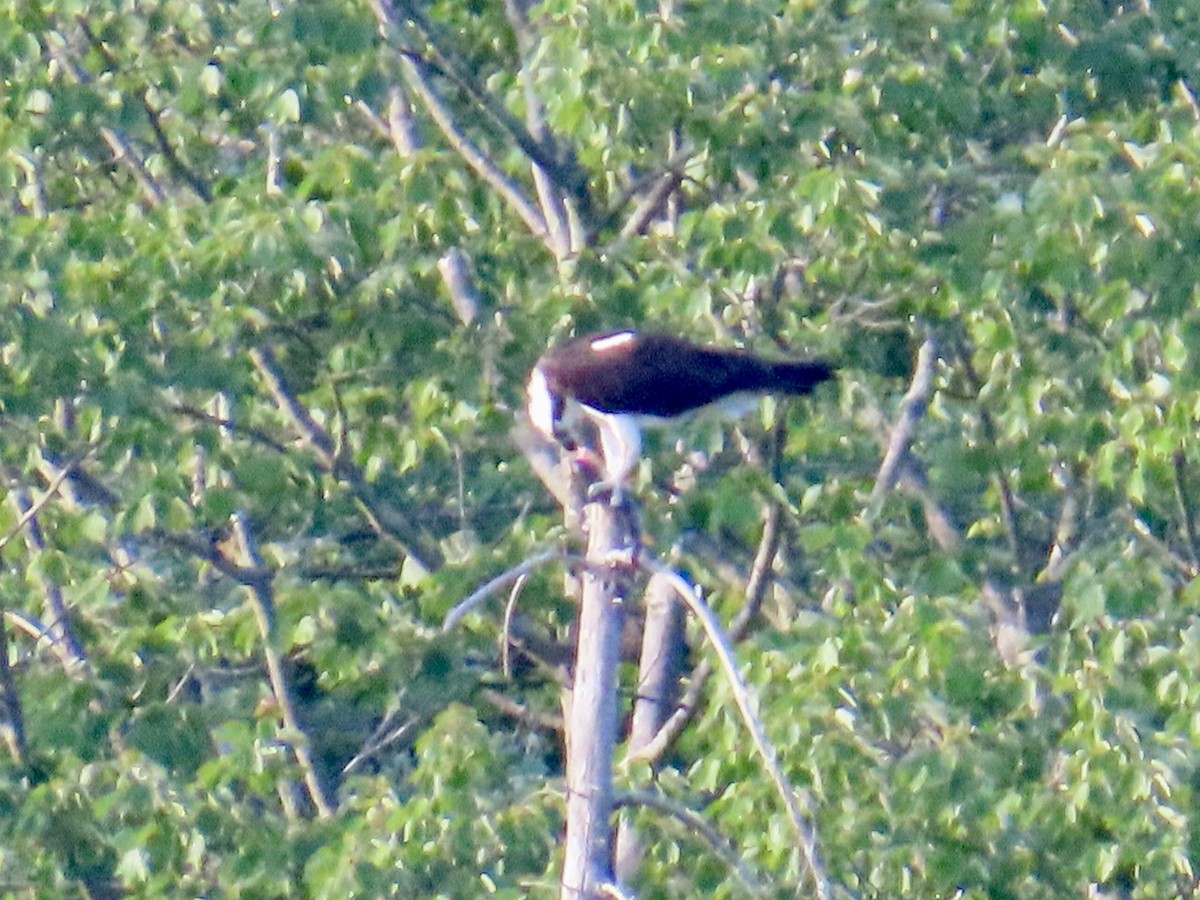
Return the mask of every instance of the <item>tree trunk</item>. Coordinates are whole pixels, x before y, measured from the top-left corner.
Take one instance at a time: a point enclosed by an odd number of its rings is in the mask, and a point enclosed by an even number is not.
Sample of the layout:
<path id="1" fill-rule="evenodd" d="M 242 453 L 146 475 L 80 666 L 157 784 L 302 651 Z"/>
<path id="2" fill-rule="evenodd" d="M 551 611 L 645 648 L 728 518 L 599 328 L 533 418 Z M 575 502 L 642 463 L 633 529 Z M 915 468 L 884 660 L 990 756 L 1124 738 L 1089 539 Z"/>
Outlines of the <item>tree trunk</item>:
<path id="1" fill-rule="evenodd" d="M 650 579 L 644 594 L 645 617 L 632 722 L 627 751 L 634 756 L 651 742 L 675 707 L 683 664 L 685 611 L 669 581 L 659 574 Z M 642 847 L 630 820 L 630 813 L 625 811 L 618 825 L 616 848 L 616 875 L 619 883 L 627 883 L 636 873 L 642 859 Z"/>
<path id="2" fill-rule="evenodd" d="M 573 688 L 566 702 L 566 847 L 561 889 L 562 900 L 589 900 L 603 896 L 602 887 L 613 880 L 612 867 L 613 756 L 618 726 L 618 668 L 623 605 L 630 581 L 629 561 L 636 550 L 636 509 L 628 502 L 615 506 L 593 501 L 584 508 L 584 519 L 588 541 L 579 614 Z"/>

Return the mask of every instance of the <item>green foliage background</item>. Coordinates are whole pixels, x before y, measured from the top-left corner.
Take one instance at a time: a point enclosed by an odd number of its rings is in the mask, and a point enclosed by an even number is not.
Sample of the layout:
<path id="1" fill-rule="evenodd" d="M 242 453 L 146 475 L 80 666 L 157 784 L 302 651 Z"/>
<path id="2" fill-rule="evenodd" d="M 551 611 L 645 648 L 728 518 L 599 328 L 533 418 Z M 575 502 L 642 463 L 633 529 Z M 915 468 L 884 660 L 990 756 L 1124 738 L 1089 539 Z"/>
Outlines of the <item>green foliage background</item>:
<path id="1" fill-rule="evenodd" d="M 526 371 L 548 343 L 573 331 L 645 323 L 702 339 L 836 358 L 841 380 L 804 403 L 766 407 L 739 438 L 699 425 L 687 437 L 714 459 L 690 491 L 678 486 L 684 460 L 670 441 L 652 441 L 638 490 L 655 553 L 671 549 L 727 618 L 738 610 L 767 509 L 780 512 L 782 537 L 762 618 L 738 652 L 789 774 L 813 793 L 822 854 L 837 889 L 858 897 L 1193 896 L 1200 845 L 1200 626 L 1200 444 L 1197 440 L 1200 248 L 1200 20 L 1189 2 L 1022 1 L 545 2 L 531 9 L 527 43 L 498 4 L 430 3 L 422 13 L 495 104 L 522 122 L 536 97 L 556 146 L 587 175 L 576 243 L 562 254 L 473 169 L 409 90 L 418 147 L 399 146 L 407 37 L 381 34 L 370 4 L 343 0 L 287 2 L 8 0 L 0 4 L 0 517 L 9 753 L 0 764 L 0 889 L 8 896 L 553 896 L 563 815 L 555 669 L 530 657 L 504 675 L 494 606 L 442 636 L 440 618 L 478 583 L 565 537 L 557 509 L 510 437 Z M 654 773 L 633 766 L 621 781 L 703 811 L 769 895 L 793 896 L 804 879 L 783 812 L 715 680 L 695 721 Z M 636 814 L 648 851 L 634 888 L 644 897 L 740 896 L 746 890 L 710 846 L 675 820 L 649 808 Z M 436 66 L 431 80 L 460 130 L 529 198 L 536 197 L 527 154 Z M 935 350 L 934 391 L 893 490 L 871 499 L 884 448 L 924 342 Z M 519 607 L 540 641 L 570 646 L 571 615 L 557 572 L 537 572 Z M 437 264 L 452 249 L 469 258 L 479 312 L 458 317 Z M 279 650 L 301 730 L 281 729 L 264 646 Z M 680 185 L 640 228 L 622 235 L 638 201 L 674 165 Z M 334 809 L 316 816 L 293 747 L 308 748 Z M 277 620 L 264 643 L 253 588 L 266 584 Z"/>

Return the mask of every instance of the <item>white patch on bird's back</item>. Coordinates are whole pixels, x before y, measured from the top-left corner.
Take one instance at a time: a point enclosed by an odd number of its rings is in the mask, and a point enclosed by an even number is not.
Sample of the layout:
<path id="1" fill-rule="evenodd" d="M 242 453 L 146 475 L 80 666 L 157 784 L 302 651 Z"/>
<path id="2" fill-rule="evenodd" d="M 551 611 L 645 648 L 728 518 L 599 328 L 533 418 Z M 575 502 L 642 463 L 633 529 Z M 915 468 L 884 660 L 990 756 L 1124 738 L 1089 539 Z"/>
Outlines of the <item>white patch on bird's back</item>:
<path id="1" fill-rule="evenodd" d="M 590 344 L 590 348 L 595 352 L 602 353 L 625 345 L 635 340 L 636 334 L 631 331 L 625 331 L 595 339 Z"/>
<path id="2" fill-rule="evenodd" d="M 530 374 L 527 385 L 527 408 L 530 419 L 535 428 L 549 440 L 555 440 L 555 428 L 554 415 L 555 401 L 547 380 L 540 367 L 535 367 Z"/>

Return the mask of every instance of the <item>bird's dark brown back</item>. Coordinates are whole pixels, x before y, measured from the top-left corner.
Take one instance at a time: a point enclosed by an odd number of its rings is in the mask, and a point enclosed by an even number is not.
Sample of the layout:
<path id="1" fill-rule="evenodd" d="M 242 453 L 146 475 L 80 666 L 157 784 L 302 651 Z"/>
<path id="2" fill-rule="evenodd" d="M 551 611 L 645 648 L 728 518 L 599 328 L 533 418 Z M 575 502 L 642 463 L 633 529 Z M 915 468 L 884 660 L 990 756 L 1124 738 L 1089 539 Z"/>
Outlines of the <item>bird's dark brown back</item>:
<path id="1" fill-rule="evenodd" d="M 540 364 L 554 390 L 577 397 L 580 402 L 607 413 L 633 412 L 662 417 L 673 417 L 701 407 L 734 393 L 745 391 L 776 391 L 795 394 L 807 393 L 832 375 L 832 368 L 821 362 L 768 361 L 741 351 L 699 346 L 672 335 L 649 333 L 624 339 L 605 340 L 603 335 L 577 339 L 548 352 Z"/>

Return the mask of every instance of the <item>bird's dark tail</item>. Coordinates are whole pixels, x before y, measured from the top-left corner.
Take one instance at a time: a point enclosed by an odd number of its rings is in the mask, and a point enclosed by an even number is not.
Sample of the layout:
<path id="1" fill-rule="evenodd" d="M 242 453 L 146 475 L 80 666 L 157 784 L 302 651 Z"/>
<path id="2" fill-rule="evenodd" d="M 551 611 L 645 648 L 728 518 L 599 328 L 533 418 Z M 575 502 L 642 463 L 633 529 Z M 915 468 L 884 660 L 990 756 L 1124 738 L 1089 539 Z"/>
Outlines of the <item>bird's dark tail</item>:
<path id="1" fill-rule="evenodd" d="M 799 395 L 809 393 L 818 385 L 832 378 L 834 371 L 831 365 L 820 361 L 798 362 L 773 361 L 767 364 L 768 389 L 782 393 Z"/>

